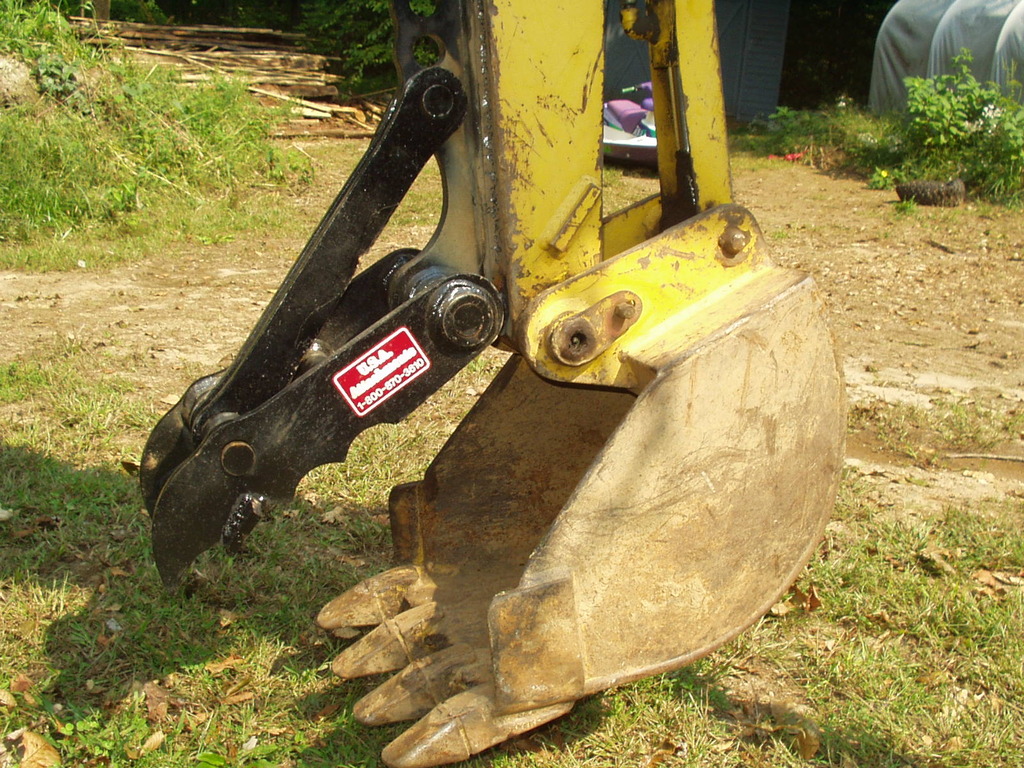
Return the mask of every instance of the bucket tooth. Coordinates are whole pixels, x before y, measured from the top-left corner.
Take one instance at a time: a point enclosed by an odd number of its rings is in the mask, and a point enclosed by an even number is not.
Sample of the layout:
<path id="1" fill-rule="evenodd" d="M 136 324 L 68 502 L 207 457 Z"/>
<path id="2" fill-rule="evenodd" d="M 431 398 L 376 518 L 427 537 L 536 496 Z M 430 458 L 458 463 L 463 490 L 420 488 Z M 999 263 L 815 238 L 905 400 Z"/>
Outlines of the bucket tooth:
<path id="1" fill-rule="evenodd" d="M 489 661 L 487 654 L 465 645 L 450 647 L 410 664 L 400 672 L 359 700 L 354 707 L 354 715 L 357 721 L 365 725 L 381 725 L 420 718 L 436 706 L 457 694 L 477 686 L 489 679 Z"/>
<path id="2" fill-rule="evenodd" d="M 400 613 L 406 608 L 429 601 L 432 586 L 422 570 L 411 564 L 391 569 L 358 584 L 329 603 L 318 613 L 317 622 L 324 630 L 333 631 L 346 628 L 376 626 Z"/>
<path id="3" fill-rule="evenodd" d="M 390 768 L 422 768 L 462 761 L 519 733 L 536 728 L 570 711 L 573 705 L 569 702 L 509 716 L 496 715 L 492 707 L 493 693 L 485 685 L 462 693 L 438 706 L 388 745 L 383 751 L 382 758 Z"/>
<path id="4" fill-rule="evenodd" d="M 332 669 L 340 678 L 349 679 L 398 670 L 415 661 L 441 649 L 450 644 L 446 637 L 439 631 L 438 620 L 442 617 L 436 603 L 427 603 L 398 614 L 394 619 L 387 619 L 342 652 L 334 661 Z"/>

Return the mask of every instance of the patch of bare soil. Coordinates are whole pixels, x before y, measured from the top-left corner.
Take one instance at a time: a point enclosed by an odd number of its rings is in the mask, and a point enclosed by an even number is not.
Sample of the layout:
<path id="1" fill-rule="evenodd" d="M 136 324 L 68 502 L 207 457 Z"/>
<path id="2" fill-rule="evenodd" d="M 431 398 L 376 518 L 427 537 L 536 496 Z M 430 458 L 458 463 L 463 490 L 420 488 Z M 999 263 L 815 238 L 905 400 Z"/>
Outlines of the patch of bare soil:
<path id="1" fill-rule="evenodd" d="M 830 177 L 806 167 L 781 162 L 764 169 L 736 174 L 737 199 L 752 209 L 769 237 L 777 262 L 812 272 L 825 290 L 844 367 L 851 407 L 870 410 L 890 403 L 926 412 L 938 403 L 996 415 L 1006 423 L 1024 424 L 1024 319 L 1024 218 L 1017 212 L 970 204 L 954 209 L 922 208 L 906 214 L 899 210 L 895 192 L 867 189 L 862 180 Z M 890 446 L 869 428 L 852 432 L 848 440 L 848 464 L 871 486 L 878 500 L 899 515 L 933 514 L 953 505 L 975 508 L 1024 494 L 1024 433 L 1011 434 L 982 450 L 940 450 L 915 457 Z M 910 435 L 926 446 L 928 434 Z"/>
<path id="2" fill-rule="evenodd" d="M 829 302 L 852 404 L 869 408 L 881 403 L 906 403 L 927 409 L 937 400 L 975 403 L 1008 415 L 1024 409 L 1024 221 L 1019 213 L 970 205 L 955 209 L 925 209 L 903 216 L 895 207 L 895 192 L 868 190 L 862 181 L 830 177 L 807 167 L 781 162 L 735 173 L 736 198 L 757 216 L 780 263 L 809 271 L 817 277 Z M 151 397 L 156 411 L 198 374 L 216 369 L 238 347 L 303 244 L 302 239 L 257 232 L 224 245 L 206 246 L 183 243 L 137 264 L 110 271 L 43 274 L 0 272 L 0 363 L 30 357 L 69 336 L 86 345 L 104 345 L 112 355 L 131 359 L 141 390 Z M 850 463 L 895 509 L 926 514 L 950 505 L 997 500 L 1024 494 L 1024 464 L 1005 458 L 1024 457 L 1024 442 L 1018 434 L 989 450 L 1003 459 L 955 458 L 937 454 L 924 466 L 886 445 L 868 429 L 849 438 Z M 289 206 L 310 232 L 337 191 L 348 168 L 332 161 L 343 143 L 319 141 L 303 145 L 319 162 L 318 183 L 298 197 L 281 196 L 274 204 Z M 430 228 L 411 226 L 418 240 Z"/>
<path id="3" fill-rule="evenodd" d="M 305 237 L 284 237 L 263 231 L 212 246 L 187 241 L 171 244 L 166 252 L 149 254 L 143 261 L 111 270 L 37 274 L 0 270 L 0 322 L 7 331 L 0 335 L 0 363 L 45 353 L 68 340 L 90 347 L 101 346 L 115 358 L 122 357 L 144 391 L 152 391 L 154 403 L 166 409 L 165 399 L 177 398 L 192 379 L 223 366 L 245 338 L 303 246 Z M 331 163 L 331 149 L 341 147 L 343 142 L 321 142 L 314 149 L 318 181 L 298 195 L 282 194 L 268 198 L 268 204 L 287 207 L 287 217 L 307 223 L 296 231 L 311 232 L 341 187 L 351 167 L 350 148 L 343 163 Z"/>

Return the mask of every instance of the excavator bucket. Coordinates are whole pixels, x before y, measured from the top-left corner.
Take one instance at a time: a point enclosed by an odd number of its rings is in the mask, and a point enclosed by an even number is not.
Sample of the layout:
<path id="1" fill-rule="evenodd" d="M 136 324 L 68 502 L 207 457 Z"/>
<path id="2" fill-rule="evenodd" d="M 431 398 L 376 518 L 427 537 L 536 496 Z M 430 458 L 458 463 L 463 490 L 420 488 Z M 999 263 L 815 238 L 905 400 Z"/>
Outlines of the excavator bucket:
<path id="1" fill-rule="evenodd" d="M 683 666 L 712 651 L 761 617 L 797 577 L 819 542 L 833 500 L 842 459 L 843 401 L 841 378 L 820 300 L 809 278 L 773 268 L 741 288 L 711 299 L 644 354 L 654 376 L 636 393 L 551 383 L 514 355 L 447 443 L 420 482 L 396 488 L 389 504 L 398 565 L 348 591 L 323 608 L 317 622 L 326 629 L 376 627 L 340 654 L 332 669 L 343 678 L 398 671 L 355 706 L 356 719 L 368 725 L 422 718 L 383 753 L 386 764 L 406 768 L 455 762 L 567 711 L 575 699 L 614 685 Z"/>
<path id="2" fill-rule="evenodd" d="M 834 501 L 843 454 L 844 400 L 841 376 L 821 299 L 809 276 L 774 266 L 752 214 L 732 202 L 714 21 L 710 0 L 623 1 L 622 28 L 650 46 L 659 173 L 658 193 L 616 212 L 607 211 L 600 141 L 604 3 L 575 0 L 450 0 L 424 15 L 395 0 L 401 88 L 368 150 L 229 368 L 197 381 L 153 430 L 141 464 L 142 491 L 153 520 L 154 556 L 165 584 L 175 586 L 196 556 L 218 542 L 234 548 L 273 504 L 289 500 L 302 477 L 317 465 L 344 460 L 353 438 L 375 423 L 400 421 L 492 343 L 513 354 L 419 481 L 395 487 L 388 502 L 397 564 L 335 598 L 318 614 L 319 625 L 342 636 L 366 629 L 332 664 L 342 678 L 394 673 L 354 707 L 362 724 L 416 721 L 383 752 L 388 766 L 410 768 L 456 762 L 568 712 L 583 695 L 690 663 L 728 641 L 765 613 L 810 561 Z M 424 250 L 401 249 L 360 271 L 358 263 L 431 156 L 441 165 L 445 191 L 443 219 Z M 438 49 L 438 61 L 425 67 L 413 53 L 427 40 Z"/>

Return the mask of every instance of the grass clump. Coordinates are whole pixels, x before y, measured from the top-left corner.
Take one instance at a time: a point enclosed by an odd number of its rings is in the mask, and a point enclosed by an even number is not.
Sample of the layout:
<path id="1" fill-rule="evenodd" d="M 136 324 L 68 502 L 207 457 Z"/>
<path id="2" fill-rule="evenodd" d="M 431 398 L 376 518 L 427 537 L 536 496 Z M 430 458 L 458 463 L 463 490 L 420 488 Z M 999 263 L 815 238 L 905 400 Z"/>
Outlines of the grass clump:
<path id="1" fill-rule="evenodd" d="M 887 736 L 892 764 L 964 765 L 1012 765 L 1020 751 L 1020 710 L 1006 703 L 1020 700 L 1019 660 L 1021 652 L 1020 588 L 990 589 L 983 576 L 992 572 L 1018 573 L 1024 562 L 1024 550 L 1019 532 L 1019 510 L 1008 509 L 987 515 L 951 507 L 939 519 L 917 522 L 879 520 L 875 510 L 857 518 L 841 517 L 827 558 L 815 568 L 815 582 L 828 605 L 822 613 L 805 621 L 804 632 L 829 637 L 827 645 L 805 659 L 809 691 L 820 700 L 843 702 L 825 719 L 826 751 L 849 755 L 860 764 L 890 764 L 875 749 L 867 750 L 862 736 L 852 740 L 841 733 L 858 723 L 871 724 L 874 734 Z"/>
<path id="2" fill-rule="evenodd" d="M 1004 93 L 998 86 L 979 82 L 970 71 L 971 55 L 966 50 L 954 60 L 954 73 L 927 78 L 907 78 L 908 102 L 905 114 L 874 115 L 841 98 L 833 105 L 814 112 L 781 107 L 767 120 L 755 121 L 737 135 L 737 148 L 763 154 L 794 157 L 824 169 L 840 168 L 862 174 L 873 188 L 891 188 L 901 181 L 921 179 L 944 181 L 961 177 L 973 197 L 1002 204 L 1019 205 L 1024 201 L 1024 109 L 1012 94 Z"/>
<path id="3" fill-rule="evenodd" d="M 834 104 L 819 110 L 796 110 L 781 106 L 767 120 L 756 120 L 735 134 L 735 143 L 738 149 L 771 156 L 788 157 L 826 169 L 845 168 L 864 170 L 895 165 L 901 156 L 902 140 L 898 121 L 892 117 L 876 117 L 858 108 L 847 99 L 841 98 Z"/>
<path id="4" fill-rule="evenodd" d="M 876 403 L 855 405 L 850 411 L 850 428 L 855 432 L 862 433 L 885 451 L 911 459 L 928 466 L 947 453 L 991 451 L 1004 444 L 1010 444 L 1017 438 L 1024 423 L 1024 414 L 1018 409 L 1003 409 L 984 406 L 972 400 L 952 400 L 936 398 L 928 408 L 901 403 Z"/>
<path id="5" fill-rule="evenodd" d="M 244 189 L 258 182 L 280 183 L 299 170 L 293 159 L 272 146 L 266 138 L 277 113 L 257 105 L 241 83 L 225 79 L 198 87 L 184 86 L 173 72 L 162 68 L 145 69 L 115 52 L 97 52 L 79 44 L 60 14 L 45 4 L 26 5 L 19 0 L 0 0 L 0 24 L 7 34 L 0 47 L 31 68 L 41 99 L 0 110 L 0 149 L 7 159 L 0 167 L 0 239 L 23 244 L 44 235 L 66 236 L 84 229 L 116 230 L 117 226 L 154 209 L 184 204 L 194 208 L 206 200 L 237 198 Z"/>

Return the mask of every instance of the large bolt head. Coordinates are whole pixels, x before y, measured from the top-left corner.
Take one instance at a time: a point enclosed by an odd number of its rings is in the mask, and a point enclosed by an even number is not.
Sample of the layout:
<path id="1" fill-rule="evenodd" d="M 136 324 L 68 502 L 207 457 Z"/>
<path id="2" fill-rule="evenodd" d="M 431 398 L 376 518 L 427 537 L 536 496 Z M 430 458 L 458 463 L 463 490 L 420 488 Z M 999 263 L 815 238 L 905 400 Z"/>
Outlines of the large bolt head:
<path id="1" fill-rule="evenodd" d="M 455 94 L 444 84 L 433 84 L 427 88 L 422 97 L 422 106 L 425 113 L 428 117 L 437 119 L 447 117 L 455 107 Z"/>
<path id="2" fill-rule="evenodd" d="M 227 474 L 237 477 L 247 475 L 253 470 L 256 460 L 255 452 L 249 444 L 241 441 L 233 441 L 226 444 L 221 450 L 221 463 L 224 470 Z"/>
<path id="3" fill-rule="evenodd" d="M 735 226 L 729 225 L 719 238 L 718 243 L 721 253 L 721 261 L 728 267 L 742 262 L 746 256 L 743 252 L 747 247 L 750 241 L 750 237 L 748 233 Z"/>
<path id="4" fill-rule="evenodd" d="M 440 288 L 433 312 L 442 340 L 458 349 L 473 349 L 490 344 L 498 334 L 501 315 L 494 296 L 483 287 L 467 280 L 457 279 L 448 282 Z"/>

